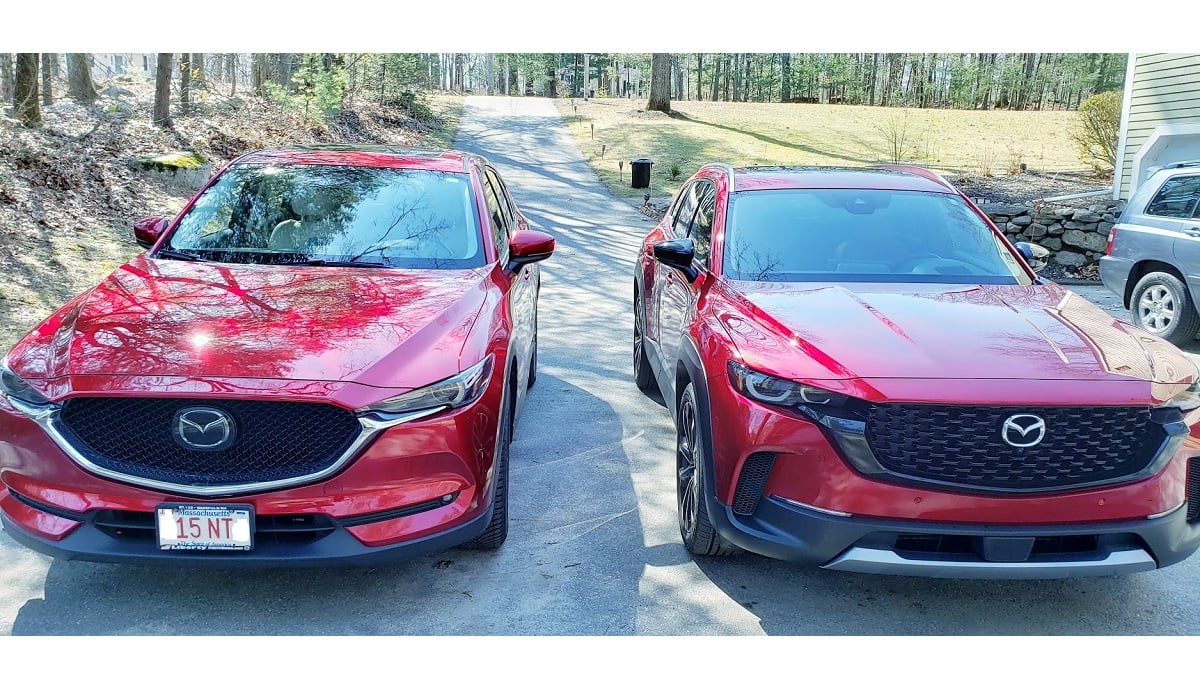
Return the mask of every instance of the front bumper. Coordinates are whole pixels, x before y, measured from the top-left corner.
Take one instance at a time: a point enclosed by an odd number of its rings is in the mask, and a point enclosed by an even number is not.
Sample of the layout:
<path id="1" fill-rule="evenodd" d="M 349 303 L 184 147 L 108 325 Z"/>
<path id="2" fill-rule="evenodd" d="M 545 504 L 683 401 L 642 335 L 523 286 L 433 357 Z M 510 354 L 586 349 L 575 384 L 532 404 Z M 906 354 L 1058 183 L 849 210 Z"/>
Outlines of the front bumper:
<path id="1" fill-rule="evenodd" d="M 92 512 L 75 521 L 41 509 L 52 508 L 9 493 L 0 498 L 0 522 L 11 537 L 28 548 L 58 559 L 145 565 L 163 564 L 208 567 L 301 567 L 377 565 L 443 550 L 471 540 L 485 530 L 491 518 L 490 507 L 458 525 L 419 538 L 381 546 L 367 546 L 360 537 L 367 529 L 393 526 L 388 520 L 401 520 L 403 516 L 366 525 L 354 525 L 352 520 L 322 519 L 322 530 L 329 530 L 313 542 L 307 537 L 271 536 L 268 541 L 259 541 L 254 550 L 233 552 L 162 551 L 156 548 L 151 517 L 150 529 L 135 526 L 124 529 L 116 528 L 109 512 Z M 58 531 L 62 539 L 47 538 L 47 533 Z M 26 529 L 32 521 L 41 531 Z"/>
<path id="2" fill-rule="evenodd" d="M 905 521 L 825 513 L 776 498 L 764 498 L 753 516 L 741 516 L 710 498 L 709 511 L 716 529 L 727 539 L 742 548 L 761 555 L 843 571 L 945 578 L 1021 579 L 1111 575 L 1151 570 L 1180 562 L 1200 548 L 1200 522 L 1188 523 L 1184 506 L 1161 518 L 1087 524 L 1021 526 L 1017 525 L 974 525 Z"/>
<path id="3" fill-rule="evenodd" d="M 64 559 L 141 564 L 159 563 L 227 566 L 312 566 L 373 564 L 447 548 L 466 542 L 483 532 L 490 520 L 495 478 L 493 466 L 502 382 L 497 377 L 483 397 L 472 405 L 381 429 L 334 473 L 305 484 L 241 494 L 187 495 L 96 475 L 75 462 L 39 424 L 0 399 L 0 521 L 13 538 L 36 551 Z M 251 551 L 162 551 L 158 546 L 152 517 L 158 504 L 183 502 L 205 504 L 246 504 L 252 507 L 258 523 Z"/>
<path id="4" fill-rule="evenodd" d="M 791 414 L 748 400 L 727 386 L 723 378 L 710 378 L 708 392 L 713 422 L 705 431 L 707 472 L 704 494 L 714 528 L 732 544 L 760 555 L 838 570 L 934 577 L 993 578 L 1049 578 L 1117 574 L 1155 569 L 1180 562 L 1200 548 L 1200 518 L 1193 514 L 1200 499 L 1200 438 L 1176 435 L 1165 441 L 1155 473 L 1119 483 L 1035 493 L 991 494 L 920 483 L 878 479 L 855 470 L 818 423 L 797 413 Z"/>

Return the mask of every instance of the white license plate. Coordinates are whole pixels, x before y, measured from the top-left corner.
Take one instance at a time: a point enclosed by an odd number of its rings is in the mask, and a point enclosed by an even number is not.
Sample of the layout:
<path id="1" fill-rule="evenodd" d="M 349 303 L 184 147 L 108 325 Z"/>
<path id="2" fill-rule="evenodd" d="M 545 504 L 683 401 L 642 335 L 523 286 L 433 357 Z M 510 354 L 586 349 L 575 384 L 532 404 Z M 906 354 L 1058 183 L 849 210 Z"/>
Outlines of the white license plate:
<path id="1" fill-rule="evenodd" d="M 158 546 L 162 550 L 223 550 L 246 551 L 253 549 L 253 508 L 248 505 L 167 504 L 157 506 L 156 514 Z"/>

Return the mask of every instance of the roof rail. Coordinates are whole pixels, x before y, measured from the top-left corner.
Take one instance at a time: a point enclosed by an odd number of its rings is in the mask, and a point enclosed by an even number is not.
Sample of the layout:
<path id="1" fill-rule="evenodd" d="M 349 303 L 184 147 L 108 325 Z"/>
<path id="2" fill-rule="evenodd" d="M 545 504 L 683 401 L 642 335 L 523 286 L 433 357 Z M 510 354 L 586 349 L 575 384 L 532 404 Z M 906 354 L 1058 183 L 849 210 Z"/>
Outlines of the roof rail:
<path id="1" fill-rule="evenodd" d="M 1200 160 L 1190 160 L 1186 161 L 1179 161 L 1170 163 L 1162 167 L 1164 169 L 1171 169 L 1191 167 L 1196 166 L 1200 166 Z"/>
<path id="2" fill-rule="evenodd" d="M 723 169 L 727 175 L 728 183 L 728 191 L 733 192 L 735 189 L 735 174 L 731 165 L 727 163 L 714 163 L 711 165 Z"/>

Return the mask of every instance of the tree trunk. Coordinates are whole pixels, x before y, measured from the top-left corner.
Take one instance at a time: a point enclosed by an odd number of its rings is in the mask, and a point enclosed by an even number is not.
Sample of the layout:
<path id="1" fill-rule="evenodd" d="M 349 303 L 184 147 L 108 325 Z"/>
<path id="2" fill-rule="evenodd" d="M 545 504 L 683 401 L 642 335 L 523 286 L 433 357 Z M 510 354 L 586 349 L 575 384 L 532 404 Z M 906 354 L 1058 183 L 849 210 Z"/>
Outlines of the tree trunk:
<path id="1" fill-rule="evenodd" d="M 46 53 L 41 53 L 41 91 L 42 105 L 47 107 L 53 104 L 53 90 L 52 79 L 54 72 L 52 54 Z"/>
<path id="2" fill-rule="evenodd" d="M 788 102 L 792 99 L 791 66 L 791 53 L 784 53 L 780 55 L 781 61 L 781 102 Z"/>
<path id="3" fill-rule="evenodd" d="M 698 102 L 704 100 L 702 89 L 703 85 L 702 73 L 703 63 L 703 53 L 696 53 L 696 94 Z"/>
<path id="4" fill-rule="evenodd" d="M 265 92 L 264 88 L 267 77 L 267 55 L 264 53 L 254 53 L 252 56 L 252 71 L 251 75 L 254 94 L 258 96 L 263 96 Z"/>
<path id="5" fill-rule="evenodd" d="M 14 63 L 11 54 L 3 52 L 0 56 L 0 105 L 12 102 L 13 98 L 13 87 Z"/>
<path id="6" fill-rule="evenodd" d="M 173 69 L 173 53 L 158 53 L 157 63 L 155 95 L 152 122 L 161 127 L 172 127 L 172 122 L 170 115 L 170 88 Z"/>
<path id="7" fill-rule="evenodd" d="M 41 125 L 41 114 L 38 99 L 38 54 L 18 53 L 16 57 L 16 67 L 13 102 L 15 115 L 26 127 L 35 127 Z"/>
<path id="8" fill-rule="evenodd" d="M 683 71 L 677 54 L 671 54 L 671 62 L 673 77 L 673 98 L 676 100 L 684 99 Z"/>
<path id="9" fill-rule="evenodd" d="M 721 91 L 721 60 L 713 58 L 713 95 L 709 97 L 709 101 L 715 101 Z"/>
<path id="10" fill-rule="evenodd" d="M 276 83 L 285 89 L 289 94 L 292 90 L 292 84 L 291 80 L 294 67 L 293 62 L 293 54 L 289 53 L 277 54 Z"/>
<path id="11" fill-rule="evenodd" d="M 191 60 L 193 75 L 197 89 L 206 89 L 205 55 L 202 53 L 196 53 L 191 55 Z"/>
<path id="12" fill-rule="evenodd" d="M 651 81 L 649 97 L 646 109 L 650 111 L 657 111 L 669 113 L 671 109 L 670 80 L 671 61 L 672 55 L 667 53 L 652 53 L 651 58 Z"/>
<path id="13" fill-rule="evenodd" d="M 98 97 L 91 73 L 89 54 L 71 53 L 67 55 L 68 79 L 68 95 L 82 104 L 89 104 L 95 101 Z"/>
<path id="14" fill-rule="evenodd" d="M 486 94 L 492 97 L 495 93 L 494 87 L 495 83 L 495 76 L 494 53 L 488 53 L 486 59 Z"/>
<path id="15" fill-rule="evenodd" d="M 190 112 L 190 97 L 191 67 L 190 54 L 182 53 L 180 56 L 180 62 L 179 66 L 181 74 L 180 95 L 180 112 L 181 116 L 187 116 Z"/>
<path id="16" fill-rule="evenodd" d="M 230 97 L 236 96 L 237 86 L 237 53 L 232 53 L 227 56 L 226 62 L 228 78 L 231 84 L 230 91 Z"/>

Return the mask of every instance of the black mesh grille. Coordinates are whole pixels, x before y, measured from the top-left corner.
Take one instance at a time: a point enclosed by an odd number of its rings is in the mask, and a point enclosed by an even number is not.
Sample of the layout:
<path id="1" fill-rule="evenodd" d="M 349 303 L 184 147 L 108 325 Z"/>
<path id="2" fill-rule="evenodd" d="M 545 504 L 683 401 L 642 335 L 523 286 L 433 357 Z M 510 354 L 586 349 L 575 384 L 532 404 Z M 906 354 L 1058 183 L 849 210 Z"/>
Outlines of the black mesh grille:
<path id="1" fill-rule="evenodd" d="M 91 462 L 105 469 L 138 478 L 192 486 L 217 486 L 282 480 L 313 474 L 330 467 L 348 448 L 362 428 L 350 411 L 324 404 L 264 401 L 128 398 L 78 398 L 68 400 L 63 407 L 62 422 L 77 438 L 76 449 Z M 171 431 L 176 412 L 191 406 L 205 406 L 220 409 L 234 418 L 237 438 L 229 448 L 216 452 L 186 449 L 177 444 Z"/>
<path id="2" fill-rule="evenodd" d="M 1187 471 L 1187 520 L 1192 521 L 1200 519 L 1200 457 L 1193 457 L 1188 460 Z"/>
<path id="3" fill-rule="evenodd" d="M 734 512 L 740 515 L 749 515 L 753 514 L 763 493 L 775 460 L 775 453 L 770 453 L 761 452 L 750 455 L 743 465 L 734 496 L 732 508 Z"/>
<path id="4" fill-rule="evenodd" d="M 1159 445 L 1148 408 L 1080 407 L 1028 408 L 888 404 L 870 406 L 867 415 L 867 440 L 877 460 L 887 471 L 909 478 L 984 489 L 1018 490 L 1063 488 L 1096 482 L 1117 480 L 1145 469 L 1153 459 Z M 1026 448 L 1014 447 L 1000 437 L 1006 421 L 1014 415 L 1033 414 L 1045 420 L 1045 436 L 1039 444 Z M 1018 436 L 1017 441 L 1033 440 Z"/>

